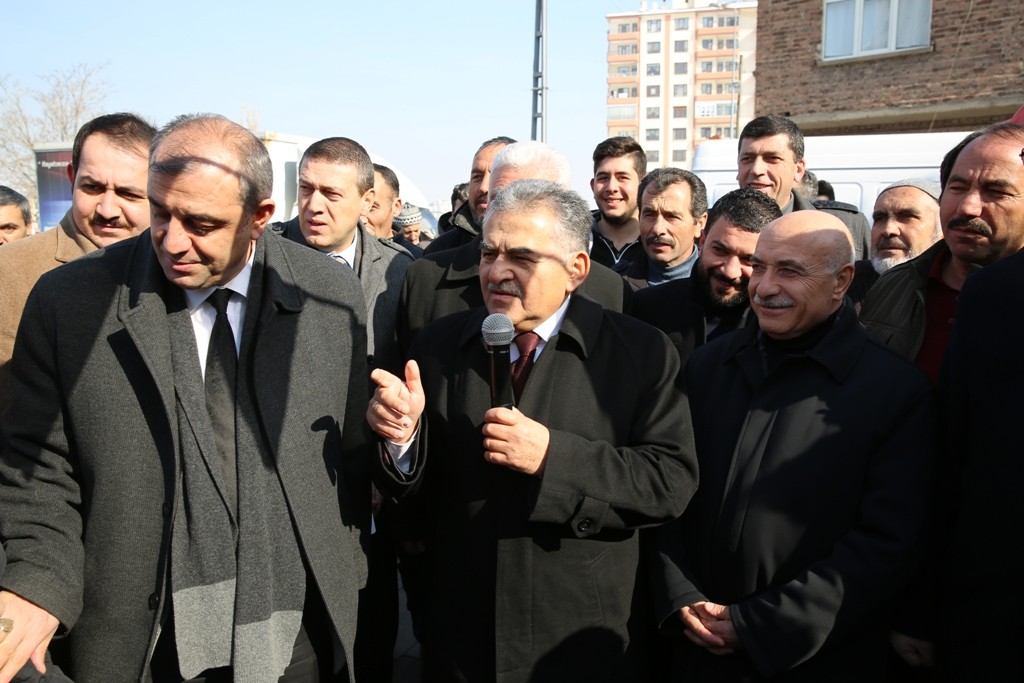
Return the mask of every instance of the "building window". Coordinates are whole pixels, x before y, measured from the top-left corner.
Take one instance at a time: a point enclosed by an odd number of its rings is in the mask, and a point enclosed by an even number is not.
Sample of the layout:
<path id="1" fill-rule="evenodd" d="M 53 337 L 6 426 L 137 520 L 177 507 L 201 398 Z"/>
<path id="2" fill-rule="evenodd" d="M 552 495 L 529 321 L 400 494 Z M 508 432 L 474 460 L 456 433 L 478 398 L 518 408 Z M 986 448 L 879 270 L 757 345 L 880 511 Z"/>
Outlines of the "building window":
<path id="1" fill-rule="evenodd" d="M 701 39 L 701 50 L 710 50 L 714 48 L 714 41 L 711 39 Z"/>
<path id="2" fill-rule="evenodd" d="M 616 45 L 616 54 L 620 55 L 624 55 L 637 54 L 638 50 L 636 43 L 620 43 Z"/>
<path id="3" fill-rule="evenodd" d="M 616 33 L 634 33 L 638 31 L 638 24 L 634 22 L 635 23 L 621 23 L 617 24 L 616 29 Z"/>
<path id="4" fill-rule="evenodd" d="M 647 54 L 656 54 L 661 52 L 661 45 L 660 41 L 651 41 L 647 43 Z"/>
<path id="5" fill-rule="evenodd" d="M 823 55 L 825 59 L 830 59 L 892 52 L 929 45 L 932 4 L 930 0 L 825 0 Z"/>
<path id="6" fill-rule="evenodd" d="M 687 106 L 678 106 L 673 108 L 673 118 L 686 118 L 688 114 Z"/>
<path id="7" fill-rule="evenodd" d="M 645 152 L 646 158 L 648 162 L 657 163 L 660 161 L 660 152 L 657 150 L 646 150 Z"/>
<path id="8" fill-rule="evenodd" d="M 736 70 L 737 66 L 737 62 L 730 60 L 726 61 L 721 61 L 717 62 L 717 72 L 732 72 Z"/>
<path id="9" fill-rule="evenodd" d="M 608 120 L 637 119 L 637 105 L 615 105 L 608 107 Z"/>
<path id="10" fill-rule="evenodd" d="M 657 76 L 661 74 L 660 64 L 648 64 L 646 70 L 646 74 L 649 76 Z"/>
<path id="11" fill-rule="evenodd" d="M 710 83 L 702 83 L 700 87 L 700 94 L 704 95 L 705 94 L 709 94 L 707 95 L 713 94 L 713 85 Z"/>
<path id="12" fill-rule="evenodd" d="M 618 64 L 614 66 L 613 75 L 616 76 L 636 76 L 638 72 L 637 69 L 637 65 L 635 64 Z"/>
<path id="13" fill-rule="evenodd" d="M 674 84 L 673 87 L 673 97 L 686 97 L 688 94 L 688 84 Z"/>
<path id="14" fill-rule="evenodd" d="M 608 93 L 610 98 L 633 98 L 637 97 L 638 92 L 636 87 L 631 87 L 623 86 L 612 90 Z"/>
<path id="15" fill-rule="evenodd" d="M 647 32 L 660 32 L 662 29 L 662 20 L 658 19 L 647 20 Z"/>
<path id="16" fill-rule="evenodd" d="M 672 140 L 686 140 L 687 136 L 687 128 L 674 128 L 672 131 Z"/>
<path id="17" fill-rule="evenodd" d="M 700 137 L 705 139 L 711 137 L 711 127 L 700 127 Z"/>
<path id="18" fill-rule="evenodd" d="M 660 86 L 656 85 L 651 85 L 647 87 L 646 93 L 648 97 L 660 97 Z"/>
<path id="19" fill-rule="evenodd" d="M 648 141 L 656 141 L 660 140 L 660 128 L 649 128 L 645 130 L 645 139 Z"/>
<path id="20" fill-rule="evenodd" d="M 714 28 L 714 17 L 710 16 L 704 16 L 701 23 L 703 28 Z"/>
<path id="21" fill-rule="evenodd" d="M 688 51 L 688 40 L 675 40 L 674 43 L 674 52 L 682 52 L 684 53 Z"/>
<path id="22" fill-rule="evenodd" d="M 733 39 L 719 39 L 718 42 L 717 47 L 719 50 L 726 49 L 736 49 L 737 45 L 737 40 Z"/>
<path id="23" fill-rule="evenodd" d="M 646 119 L 660 119 L 660 107 L 648 107 L 646 110 Z"/>
<path id="24" fill-rule="evenodd" d="M 689 30 L 689 18 L 676 18 L 674 21 L 674 30 Z"/>
<path id="25" fill-rule="evenodd" d="M 674 74 L 679 75 L 683 75 L 688 73 L 688 62 L 675 62 L 674 65 Z"/>
<path id="26" fill-rule="evenodd" d="M 727 83 L 716 83 L 716 94 L 734 94 L 739 92 L 739 83 L 735 81 Z"/>
<path id="27" fill-rule="evenodd" d="M 701 72 L 706 73 L 713 72 L 714 68 L 714 63 L 711 61 L 702 61 L 700 66 Z"/>
<path id="28" fill-rule="evenodd" d="M 672 162 L 687 162 L 687 150 L 673 150 L 672 155 Z"/>
<path id="29" fill-rule="evenodd" d="M 734 16 L 719 17 L 718 22 L 718 27 L 733 27 L 738 26 L 739 20 L 737 16 L 733 15 Z"/>

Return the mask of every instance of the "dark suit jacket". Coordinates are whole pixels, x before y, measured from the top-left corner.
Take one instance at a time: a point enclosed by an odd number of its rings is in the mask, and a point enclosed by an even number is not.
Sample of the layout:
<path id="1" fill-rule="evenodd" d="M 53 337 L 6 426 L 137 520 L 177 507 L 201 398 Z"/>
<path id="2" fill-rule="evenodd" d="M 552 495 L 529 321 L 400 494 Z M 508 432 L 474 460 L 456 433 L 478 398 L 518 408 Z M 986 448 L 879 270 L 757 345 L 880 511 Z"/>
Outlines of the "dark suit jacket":
<path id="1" fill-rule="evenodd" d="M 550 429 L 549 455 L 542 477 L 532 477 L 484 462 L 482 455 L 482 415 L 490 407 L 487 357 L 479 335 L 485 308 L 461 312 L 432 323 L 421 333 L 412 352 L 423 372 L 426 407 L 417 477 L 412 483 L 396 482 L 408 495 L 427 502 L 428 543 L 433 551 L 431 649 L 472 681 L 639 680 L 643 667 L 641 625 L 652 618 L 647 600 L 638 600 L 638 529 L 673 519 L 685 506 L 696 486 L 695 457 L 685 401 L 677 386 L 678 358 L 664 335 L 637 320 L 605 310 L 585 297 L 573 296 L 559 334 L 548 342 L 527 382 L 518 408 Z"/>
<path id="2" fill-rule="evenodd" d="M 1017 535 L 1024 518 L 1024 499 L 1019 491 L 1024 477 L 1020 423 L 1024 410 L 1024 307 L 1024 253 L 1016 253 L 969 276 L 962 288 L 939 386 L 944 428 L 941 504 L 941 536 L 949 548 L 934 565 L 943 578 L 939 595 L 934 597 L 940 624 L 936 653 L 940 681 L 1005 681 L 1021 679 L 1024 596 L 1020 586 L 1024 568 Z M 969 586 L 971 595 L 985 605 L 985 629 L 967 628 L 949 609 L 949 596 Z"/>
<path id="3" fill-rule="evenodd" d="M 428 253 L 409 268 L 402 286 L 396 325 L 396 332 L 400 353 L 406 358 L 415 338 L 427 324 L 449 314 L 474 308 L 484 304 L 479 278 L 480 240 L 479 235 L 459 248 L 436 253 Z M 589 275 L 578 291 L 608 309 L 620 312 L 628 312 L 632 291 L 622 278 L 608 268 L 592 262 Z"/>
<path id="4" fill-rule="evenodd" d="M 630 314 L 660 329 L 668 336 L 679 353 L 681 361 L 685 365 L 694 349 L 704 344 L 707 339 L 707 308 L 697 285 L 697 275 L 664 283 L 655 287 L 645 288 L 634 293 Z M 750 316 L 750 307 L 745 305 L 736 309 L 731 309 L 723 315 L 713 333 L 715 337 L 744 326 Z"/>
<path id="5" fill-rule="evenodd" d="M 69 630 L 69 659 L 59 662 L 78 683 L 138 680 L 146 670 L 158 625 L 165 615 L 168 557 L 180 451 L 186 439 L 203 443 L 198 434 L 178 433 L 179 396 L 172 361 L 171 318 L 184 312 L 184 294 L 164 278 L 147 232 L 45 274 L 28 299 L 11 367 L 19 400 L 3 419 L 9 441 L 0 463 L 0 535 L 9 557 L 2 585 L 48 610 Z M 360 539 L 369 522 L 369 484 L 364 415 L 367 394 L 364 303 L 356 277 L 329 260 L 267 231 L 256 245 L 253 281 L 262 283 L 263 297 L 247 303 L 243 353 L 249 353 L 256 422 L 274 459 L 308 570 L 321 592 L 332 623 L 347 653 L 353 652 L 357 591 L 364 584 L 366 568 Z"/>
<path id="6" fill-rule="evenodd" d="M 379 238 L 360 226 L 359 252 L 355 266 L 367 306 L 367 319 L 369 323 L 367 330 L 367 345 L 370 367 L 382 367 L 393 372 L 399 370 L 402 359 L 398 352 L 395 334 L 395 326 L 400 288 L 407 270 L 413 264 L 413 257 L 404 248 L 389 240 Z M 299 244 L 306 245 L 297 217 L 287 222 L 274 224 L 272 228 L 281 232 L 285 237 Z"/>
<path id="7" fill-rule="evenodd" d="M 933 400 L 927 376 L 904 359 L 868 339 L 847 302 L 831 330 L 808 353 L 785 359 L 775 371 L 766 371 L 756 326 L 746 327 L 695 350 L 684 372 L 701 472 L 700 489 L 680 519 L 657 530 L 659 551 L 653 582 L 658 614 L 668 630 L 677 629 L 678 680 L 721 683 L 745 681 L 881 681 L 888 644 L 888 620 L 892 605 L 907 580 L 924 524 L 934 442 Z M 693 646 L 682 635 L 678 609 L 701 599 L 727 605 L 743 648 L 738 654 L 717 657 Z"/>

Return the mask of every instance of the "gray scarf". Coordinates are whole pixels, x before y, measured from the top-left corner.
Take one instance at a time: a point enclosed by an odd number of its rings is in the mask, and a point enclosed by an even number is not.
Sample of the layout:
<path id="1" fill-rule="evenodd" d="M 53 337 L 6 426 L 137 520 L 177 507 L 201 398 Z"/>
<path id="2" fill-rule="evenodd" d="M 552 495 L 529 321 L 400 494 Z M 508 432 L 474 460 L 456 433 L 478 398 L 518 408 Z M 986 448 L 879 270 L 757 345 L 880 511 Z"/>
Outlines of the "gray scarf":
<path id="1" fill-rule="evenodd" d="M 206 405 L 194 335 L 187 309 L 171 314 L 181 462 L 172 535 L 171 582 L 176 643 L 180 672 L 187 680 L 208 669 L 232 665 L 235 683 L 275 683 L 289 664 L 302 617 L 305 593 L 305 571 L 290 513 L 271 451 L 262 434 L 254 401 L 252 358 L 263 291 L 262 251 L 259 247 L 250 285 L 239 360 L 236 411 L 237 486 L 237 520 L 229 508 Z"/>

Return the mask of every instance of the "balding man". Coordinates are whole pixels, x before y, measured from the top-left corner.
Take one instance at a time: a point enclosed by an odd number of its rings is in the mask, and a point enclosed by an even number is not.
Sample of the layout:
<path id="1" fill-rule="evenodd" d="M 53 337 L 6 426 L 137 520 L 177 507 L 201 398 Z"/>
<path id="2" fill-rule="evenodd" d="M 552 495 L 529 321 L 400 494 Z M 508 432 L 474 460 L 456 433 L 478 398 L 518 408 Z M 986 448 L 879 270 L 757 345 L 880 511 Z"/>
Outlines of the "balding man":
<path id="1" fill-rule="evenodd" d="M 855 264 L 855 278 L 847 294 L 855 304 L 860 302 L 879 276 L 893 267 L 917 257 L 942 238 L 941 223 L 939 219 L 939 205 L 940 185 L 935 181 L 912 178 L 898 181 L 884 188 L 875 201 L 872 218 L 870 258 L 859 261 Z"/>
<path id="2" fill-rule="evenodd" d="M 843 223 L 822 212 L 798 211 L 774 221 L 762 230 L 754 255 L 748 294 L 758 323 L 711 342 L 695 350 L 684 372 L 701 473 L 700 489 L 680 519 L 659 531 L 653 576 L 658 614 L 666 631 L 675 631 L 674 680 L 728 682 L 735 681 L 880 680 L 886 653 L 890 605 L 908 571 L 924 520 L 933 423 L 931 389 L 924 375 L 905 360 L 868 339 L 844 295 L 853 275 L 853 247 Z"/>
<path id="3" fill-rule="evenodd" d="M 360 541 L 369 524 L 369 481 L 361 412 L 367 393 L 365 304 L 354 272 L 265 229 L 274 210 L 271 161 L 266 149 L 250 132 L 220 116 L 198 115 L 177 118 L 156 135 L 150 154 L 148 191 L 152 229 L 139 237 L 45 274 L 29 298 L 11 365 L 18 399 L 3 422 L 10 444 L 0 462 L 0 537 L 9 558 L 0 593 L 0 617 L 10 627 L 0 643 L 0 681 L 5 682 L 30 656 L 37 667 L 57 627 L 69 633 L 55 661 L 79 683 L 129 681 L 334 681 L 353 651 L 357 594 L 367 572 Z"/>
<path id="4" fill-rule="evenodd" d="M 478 235 L 460 247 L 441 253 L 431 253 L 429 249 L 425 257 L 416 262 L 409 268 L 403 284 L 396 327 L 399 348 L 405 355 L 421 329 L 430 322 L 451 313 L 469 309 L 483 304 L 483 298 L 478 284 L 480 255 Z M 515 180 L 530 179 L 547 180 L 568 187 L 571 181 L 571 166 L 565 155 L 544 143 L 530 141 L 506 145 L 493 158 L 493 166 L 489 168 L 486 179 L 489 192 L 494 193 Z M 609 309 L 621 312 L 627 308 L 631 291 L 624 281 L 610 269 L 593 262 L 589 275 L 580 292 Z M 471 186 L 469 205 L 482 205 Z"/>

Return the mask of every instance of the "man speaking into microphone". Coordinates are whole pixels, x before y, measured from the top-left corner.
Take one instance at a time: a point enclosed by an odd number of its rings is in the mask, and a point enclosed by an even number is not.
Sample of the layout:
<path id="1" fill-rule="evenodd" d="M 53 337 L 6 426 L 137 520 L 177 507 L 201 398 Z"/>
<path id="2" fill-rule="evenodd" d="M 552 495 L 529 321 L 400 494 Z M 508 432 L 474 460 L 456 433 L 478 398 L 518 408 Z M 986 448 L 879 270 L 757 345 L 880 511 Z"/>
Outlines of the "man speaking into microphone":
<path id="1" fill-rule="evenodd" d="M 383 483 L 400 499 L 421 502 L 433 552 L 429 615 L 432 638 L 426 674 L 432 680 L 486 681 L 641 680 L 647 663 L 645 635 L 653 618 L 641 584 L 638 530 L 678 517 L 693 494 L 698 476 L 687 403 L 677 384 L 679 358 L 665 335 L 644 323 L 603 308 L 576 292 L 589 273 L 588 243 L 592 221 L 588 206 L 577 194 L 549 181 L 521 180 L 504 187 L 490 199 L 482 230 L 480 280 L 486 306 L 444 317 L 425 328 L 413 346 L 403 379 L 377 369 L 372 376 L 378 386 L 367 411 L 368 421 L 384 442 Z M 509 356 L 516 407 L 492 407 L 491 365 L 480 327 L 489 314 L 506 314 L 514 330 Z"/>

